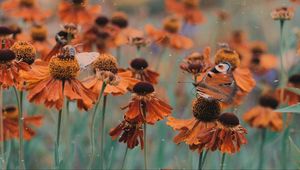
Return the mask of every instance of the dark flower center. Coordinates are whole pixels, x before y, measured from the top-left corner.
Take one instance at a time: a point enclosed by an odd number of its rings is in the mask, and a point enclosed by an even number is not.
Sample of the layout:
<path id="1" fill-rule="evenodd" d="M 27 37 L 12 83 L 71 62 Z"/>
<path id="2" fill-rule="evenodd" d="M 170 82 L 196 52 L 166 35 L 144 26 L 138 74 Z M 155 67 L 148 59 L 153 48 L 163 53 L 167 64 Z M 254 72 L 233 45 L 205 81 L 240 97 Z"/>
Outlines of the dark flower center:
<path id="1" fill-rule="evenodd" d="M 224 113 L 220 115 L 218 121 L 223 125 L 229 127 L 233 127 L 239 125 L 239 120 L 237 116 L 235 114 L 231 113 Z"/>
<path id="2" fill-rule="evenodd" d="M 138 82 L 138 84 L 137 82 L 133 88 L 133 92 L 139 95 L 146 95 L 151 93 L 154 92 L 154 88 L 153 85 L 147 82 Z"/>
<path id="3" fill-rule="evenodd" d="M 96 71 L 98 69 L 100 71 L 109 71 L 113 73 L 114 74 L 116 74 L 118 71 L 118 66 L 117 61 L 114 56 L 113 56 L 109 54 L 101 54 L 100 57 L 97 58 L 93 63 L 93 67 Z"/>
<path id="4" fill-rule="evenodd" d="M 203 64 L 199 62 L 197 63 L 192 63 L 188 65 L 188 69 L 195 70 L 193 69 L 201 70 L 203 68 Z"/>
<path id="5" fill-rule="evenodd" d="M 263 54 L 264 52 L 264 50 L 263 49 L 258 47 L 255 47 L 251 49 L 252 54 L 257 55 Z"/>
<path id="6" fill-rule="evenodd" d="M 16 107 L 14 106 L 8 106 L 2 109 L 4 110 L 1 111 L 6 112 L 12 112 L 16 111 Z"/>
<path id="7" fill-rule="evenodd" d="M 288 81 L 291 83 L 296 84 L 300 84 L 300 74 L 296 74 L 292 76 L 291 76 Z"/>
<path id="8" fill-rule="evenodd" d="M 84 3 L 86 1 L 84 0 L 72 0 L 72 2 L 76 5 L 80 5 Z"/>
<path id="9" fill-rule="evenodd" d="M 7 49 L 1 49 L 0 52 L 0 63 L 5 63 L 10 61 L 16 58 L 16 57 L 15 53 L 11 50 Z"/>
<path id="10" fill-rule="evenodd" d="M 95 23 L 99 26 L 105 26 L 109 23 L 109 19 L 105 16 L 100 16 L 95 19 Z"/>
<path id="11" fill-rule="evenodd" d="M 251 61 L 253 64 L 257 65 L 261 62 L 260 61 L 259 57 L 253 57 Z"/>
<path id="12" fill-rule="evenodd" d="M 4 26 L 0 26 L 0 36 L 6 36 L 11 34 L 14 32 L 9 28 Z"/>
<path id="13" fill-rule="evenodd" d="M 193 109 L 192 107 L 193 114 L 198 120 L 206 122 L 210 122 L 216 120 L 218 117 L 221 111 L 220 105 L 218 101 L 216 100 L 200 98 L 196 98 L 198 99 L 193 102 Z"/>
<path id="14" fill-rule="evenodd" d="M 130 64 L 133 69 L 138 70 L 142 70 L 148 67 L 148 64 L 146 60 L 142 58 L 137 58 L 133 60 L 132 60 Z"/>
<path id="15" fill-rule="evenodd" d="M 268 107 L 273 109 L 277 109 L 276 108 L 279 104 L 278 100 L 276 98 L 269 96 L 262 96 L 261 98 L 260 96 L 259 103 L 260 105 L 264 107 Z"/>
<path id="16" fill-rule="evenodd" d="M 120 28 L 126 28 L 128 25 L 128 20 L 127 19 L 122 17 L 116 17 L 118 16 L 114 17 L 111 19 L 111 23 L 114 25 L 119 27 Z"/>

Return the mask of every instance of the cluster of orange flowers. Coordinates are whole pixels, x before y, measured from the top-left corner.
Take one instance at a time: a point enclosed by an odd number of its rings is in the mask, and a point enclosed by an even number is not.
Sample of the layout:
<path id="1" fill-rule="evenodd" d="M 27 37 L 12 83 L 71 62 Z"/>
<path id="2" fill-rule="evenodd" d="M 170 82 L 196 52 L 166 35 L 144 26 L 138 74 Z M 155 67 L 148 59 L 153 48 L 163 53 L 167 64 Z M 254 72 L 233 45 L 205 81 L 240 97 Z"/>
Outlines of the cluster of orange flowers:
<path id="1" fill-rule="evenodd" d="M 131 92 L 131 99 L 128 105 L 121 109 L 125 111 L 123 121 L 109 132 L 111 137 L 125 143 L 131 149 L 140 144 L 142 150 L 144 146 L 143 137 L 144 133 L 143 124 L 153 125 L 157 122 L 171 115 L 172 107 L 157 96 L 154 85 L 158 84 L 159 73 L 149 68 L 148 62 L 143 58 L 135 58 L 130 63 L 130 67 L 125 69 L 120 68 L 117 60 L 108 50 L 119 48 L 125 44 L 135 46 L 138 50 L 150 43 L 155 43 L 164 48 L 179 50 L 191 49 L 194 45 L 193 40 L 179 33 L 182 26 L 181 21 L 193 25 L 202 23 L 206 20 L 199 9 L 199 0 L 165 0 L 168 11 L 177 15 L 165 18 L 161 30 L 151 25 L 145 25 L 145 32 L 129 27 L 128 17 L 123 12 L 116 12 L 110 17 L 100 15 L 100 6 L 89 7 L 87 0 L 78 0 L 62 1 L 59 6 L 58 11 L 61 21 L 66 23 L 59 32 L 55 33 L 55 44 L 47 38 L 48 29 L 42 24 L 49 17 L 51 13 L 41 11 L 35 0 L 14 0 L 14 2 L 6 1 L 0 7 L 12 17 L 20 17 L 31 24 L 30 36 L 13 27 L 0 26 L 0 33 L 1 48 L 0 53 L 0 84 L 2 89 L 13 87 L 28 92 L 27 99 L 31 102 L 37 104 L 43 104 L 48 108 L 63 109 L 64 100 L 77 102 L 78 109 L 88 111 L 101 98 L 100 94 L 118 96 Z M 243 102 L 248 94 L 252 91 L 256 84 L 254 77 L 267 75 L 271 70 L 276 68 L 277 62 L 276 57 L 268 53 L 267 47 L 261 42 L 248 42 L 242 31 L 235 31 L 229 42 L 230 47 L 225 45 L 217 51 L 215 55 L 211 55 L 211 49 L 207 46 L 202 53 L 194 52 L 184 58 L 180 65 L 181 69 L 193 76 L 197 96 L 192 105 L 193 118 L 186 120 L 182 120 L 172 117 L 168 118 L 167 125 L 179 132 L 174 139 L 175 144 L 186 143 L 193 150 L 197 150 L 200 154 L 203 150 L 218 151 L 231 154 L 238 152 L 243 144 L 247 143 L 246 135 L 248 130 L 241 126 L 238 116 L 234 113 L 224 111 L 229 108 L 235 108 Z M 269 129 L 280 132 L 283 128 L 282 114 L 274 111 L 282 103 L 294 104 L 300 102 L 300 96 L 287 89 L 267 87 L 260 98 L 258 105 L 243 115 L 243 119 L 253 127 Z M 2 111 L 4 136 L 0 140 L 6 140 L 19 137 L 17 117 L 18 109 L 14 107 L 5 107 Z M 43 116 L 29 116 L 24 119 L 24 139 L 29 139 L 35 134 L 30 125 L 40 126 Z M 272 19 L 277 20 L 290 20 L 293 16 L 292 10 L 288 8 L 280 8 L 272 12 Z M 300 74 L 289 77 L 287 87 L 300 88 Z M 83 27 L 82 33 L 78 30 L 79 26 Z M 283 100 L 279 100 L 283 93 Z M 221 17 L 226 18 L 223 12 Z"/>

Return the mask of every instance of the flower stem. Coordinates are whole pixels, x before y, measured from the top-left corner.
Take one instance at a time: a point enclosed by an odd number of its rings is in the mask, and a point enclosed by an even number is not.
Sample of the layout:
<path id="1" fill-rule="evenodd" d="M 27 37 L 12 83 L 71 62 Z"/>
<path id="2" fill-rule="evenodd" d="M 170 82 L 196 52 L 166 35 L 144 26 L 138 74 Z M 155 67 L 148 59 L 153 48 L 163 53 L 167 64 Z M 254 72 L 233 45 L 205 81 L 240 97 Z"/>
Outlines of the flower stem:
<path id="1" fill-rule="evenodd" d="M 283 32 L 284 24 L 284 20 L 280 20 L 280 84 L 279 84 L 282 89 L 280 92 L 280 102 L 283 102 L 284 94 L 284 92 L 283 87 L 284 87 L 286 82 L 286 78 L 284 65 L 283 61 L 284 62 L 283 58 L 284 52 L 284 36 Z"/>
<path id="2" fill-rule="evenodd" d="M 222 154 L 221 163 L 220 170 L 223 170 L 225 166 L 225 158 L 226 154 L 224 153 Z"/>
<path id="3" fill-rule="evenodd" d="M 264 158 L 264 154 L 263 150 L 265 142 L 266 134 L 266 129 L 264 129 L 266 128 L 262 129 L 261 134 L 261 142 L 259 150 L 259 155 L 260 159 L 259 160 L 259 164 L 258 169 L 262 169 L 263 167 Z"/>
<path id="4" fill-rule="evenodd" d="M 104 143 L 105 139 L 104 141 L 105 124 L 105 117 L 106 107 L 107 99 L 107 95 L 104 95 L 103 102 L 102 112 L 101 127 L 101 137 L 100 150 L 100 154 L 101 158 L 100 156 L 101 169 L 104 169 Z"/>
<path id="5" fill-rule="evenodd" d="M 125 153 L 123 158 L 121 170 L 123 170 L 125 165 L 127 155 L 128 151 L 128 147 L 126 147 Z"/>
<path id="6" fill-rule="evenodd" d="M 204 153 L 202 160 L 202 164 L 201 162 L 202 166 L 201 168 L 203 168 L 203 167 L 205 163 L 206 158 L 208 153 L 208 151 L 207 149 Z"/>
<path id="7" fill-rule="evenodd" d="M 59 169 L 60 160 L 59 156 L 59 152 L 60 136 L 61 123 L 62 117 L 62 110 L 63 109 L 59 110 L 58 116 L 57 131 L 56 137 L 55 150 L 55 165 L 56 169 Z"/>
<path id="8" fill-rule="evenodd" d="M 62 113 L 63 109 L 64 108 L 60 109 L 58 114 L 57 129 L 56 137 L 55 148 L 55 154 L 54 152 L 55 160 L 55 168 L 58 169 L 59 169 L 60 163 L 59 151 L 60 139 L 61 124 L 62 118 Z M 64 80 L 62 83 L 62 94 L 64 94 Z"/>
<path id="9" fill-rule="evenodd" d="M 19 113 L 18 118 L 19 136 L 19 169 L 25 169 L 24 154 L 24 142 L 23 133 L 24 121 L 22 108 L 23 103 L 22 100 L 23 96 L 23 92 L 21 91 L 17 92 L 19 91 L 14 87 L 14 91 L 16 96 L 17 102 Z"/>
<path id="10" fill-rule="evenodd" d="M 119 65 L 121 63 L 120 59 L 121 61 L 121 47 L 117 47 L 116 50 L 117 63 L 118 61 Z"/>
<path id="11" fill-rule="evenodd" d="M 3 91 L 2 87 L 0 85 L 0 112 L 1 110 L 0 117 L 0 130 L 1 130 L 0 134 L 1 132 L 0 136 L 1 134 L 0 138 L 2 141 L 1 143 L 0 141 L 1 147 L 1 166 L 2 168 L 0 169 L 5 170 L 6 168 L 5 154 L 4 151 L 5 153 L 4 140 L 4 133 L 3 118 Z"/>
<path id="12" fill-rule="evenodd" d="M 199 155 L 198 170 L 202 170 L 202 163 L 203 155 L 203 151 L 201 151 L 201 153 Z"/>
<path id="13" fill-rule="evenodd" d="M 90 134 L 91 136 L 90 135 L 91 144 L 92 148 L 91 146 L 91 157 L 88 167 L 88 169 L 92 169 L 92 166 L 94 162 L 96 154 L 95 149 L 95 135 L 96 131 L 95 127 L 96 121 L 96 115 L 98 108 L 99 104 L 104 93 L 105 87 L 106 87 L 106 83 L 103 83 L 98 99 L 97 103 L 96 103 L 92 117 L 92 121 Z"/>
<path id="14" fill-rule="evenodd" d="M 145 120 L 144 124 L 144 169 L 146 170 L 147 168 L 147 142 L 146 133 L 146 129 L 147 125 L 146 120 Z M 142 111 L 144 118 L 144 119 L 146 119 L 146 110 L 146 106 L 144 102 L 142 102 L 141 107 L 142 107 Z"/>

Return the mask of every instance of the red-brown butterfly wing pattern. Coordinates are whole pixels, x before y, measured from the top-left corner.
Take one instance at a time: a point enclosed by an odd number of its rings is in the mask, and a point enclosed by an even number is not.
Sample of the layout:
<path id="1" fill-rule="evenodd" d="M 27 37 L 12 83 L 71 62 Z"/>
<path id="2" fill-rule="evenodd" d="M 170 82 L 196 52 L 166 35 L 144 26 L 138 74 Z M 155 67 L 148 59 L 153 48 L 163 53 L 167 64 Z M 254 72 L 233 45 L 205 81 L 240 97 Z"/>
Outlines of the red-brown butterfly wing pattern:
<path id="1" fill-rule="evenodd" d="M 199 82 L 196 86 L 197 92 L 198 95 L 205 98 L 212 98 L 223 102 L 228 103 L 232 102 L 233 97 L 236 92 L 236 86 L 233 77 L 234 76 L 230 73 L 225 74 L 221 73 L 215 73 L 209 72 L 203 80 Z"/>

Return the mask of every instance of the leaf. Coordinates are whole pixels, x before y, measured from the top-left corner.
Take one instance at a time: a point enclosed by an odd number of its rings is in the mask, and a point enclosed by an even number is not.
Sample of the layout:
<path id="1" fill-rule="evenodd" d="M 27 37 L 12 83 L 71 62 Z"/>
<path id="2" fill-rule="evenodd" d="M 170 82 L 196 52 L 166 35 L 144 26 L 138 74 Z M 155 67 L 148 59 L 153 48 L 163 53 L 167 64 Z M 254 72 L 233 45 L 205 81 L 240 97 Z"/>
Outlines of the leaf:
<path id="1" fill-rule="evenodd" d="M 290 136 L 289 135 L 289 139 L 291 148 L 292 159 L 293 158 L 299 170 L 300 164 L 300 158 L 299 160 L 300 156 L 300 149 L 294 142 Z"/>
<path id="2" fill-rule="evenodd" d="M 286 88 L 287 90 L 296 94 L 300 95 L 300 89 L 298 88 L 288 87 L 290 88 Z"/>
<path id="3" fill-rule="evenodd" d="M 300 103 L 297 104 L 281 108 L 275 110 L 275 112 L 290 113 L 300 113 Z"/>

